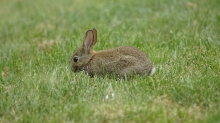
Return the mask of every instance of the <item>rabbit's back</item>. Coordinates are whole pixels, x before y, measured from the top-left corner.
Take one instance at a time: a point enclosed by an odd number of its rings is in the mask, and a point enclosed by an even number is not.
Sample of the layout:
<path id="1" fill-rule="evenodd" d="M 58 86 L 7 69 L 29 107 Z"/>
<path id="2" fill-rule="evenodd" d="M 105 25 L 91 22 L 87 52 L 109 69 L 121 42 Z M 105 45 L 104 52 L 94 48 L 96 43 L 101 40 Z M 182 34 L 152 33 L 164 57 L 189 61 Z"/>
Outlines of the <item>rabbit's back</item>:
<path id="1" fill-rule="evenodd" d="M 140 74 L 149 73 L 153 66 L 151 62 L 143 52 L 136 48 L 132 47 L 123 46 L 121 47 L 113 48 L 113 49 L 96 52 L 88 65 L 85 70 L 86 71 L 90 74 L 98 74 L 105 75 L 106 73 L 119 75 L 120 76 L 124 76 L 128 74 Z"/>

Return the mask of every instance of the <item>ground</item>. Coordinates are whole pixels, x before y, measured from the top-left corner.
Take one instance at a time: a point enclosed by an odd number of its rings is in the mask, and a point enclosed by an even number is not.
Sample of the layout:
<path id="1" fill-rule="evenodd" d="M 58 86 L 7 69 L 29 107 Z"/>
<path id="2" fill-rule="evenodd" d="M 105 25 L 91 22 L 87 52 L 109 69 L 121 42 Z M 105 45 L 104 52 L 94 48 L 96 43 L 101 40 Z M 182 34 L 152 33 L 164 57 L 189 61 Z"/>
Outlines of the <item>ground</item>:
<path id="1" fill-rule="evenodd" d="M 220 63 L 220 13 L 219 0 L 183 0 L 179 1 L 173 0 L 139 0 L 135 1 L 131 0 L 117 0 L 105 1 L 97 0 L 93 1 L 79 0 L 40 0 L 36 1 L 24 0 L 2 0 L 0 3 L 0 51 L 0 123 L 39 122 L 87 122 L 91 123 L 104 122 L 120 122 L 131 123 L 135 122 L 162 123 L 178 122 L 191 123 L 220 122 L 220 73 L 219 69 Z M 119 46 L 134 46 L 145 52 L 154 64 L 156 71 L 153 76 L 136 76 L 131 79 L 119 79 L 103 77 L 95 77 L 91 78 L 82 72 L 76 73 L 71 72 L 70 63 L 72 55 L 77 48 L 81 46 L 86 31 L 94 28 L 98 29 L 98 41 L 94 48 L 96 50 L 108 49 Z"/>

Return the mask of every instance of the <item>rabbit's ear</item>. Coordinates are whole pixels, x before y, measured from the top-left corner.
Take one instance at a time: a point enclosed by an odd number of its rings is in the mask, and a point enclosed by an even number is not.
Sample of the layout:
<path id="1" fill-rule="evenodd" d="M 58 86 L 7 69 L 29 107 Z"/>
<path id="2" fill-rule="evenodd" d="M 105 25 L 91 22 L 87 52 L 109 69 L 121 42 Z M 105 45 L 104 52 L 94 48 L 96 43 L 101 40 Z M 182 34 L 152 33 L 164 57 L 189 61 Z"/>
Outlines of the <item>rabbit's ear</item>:
<path id="1" fill-rule="evenodd" d="M 90 49 L 94 46 L 96 42 L 97 36 L 94 36 L 98 33 L 96 33 L 96 29 L 95 31 L 93 30 L 88 30 L 85 35 L 84 42 L 84 47 L 86 47 L 86 49 Z M 95 40 L 93 39 L 96 38 Z"/>
<path id="2" fill-rule="evenodd" d="M 93 37 L 94 35 L 93 40 L 94 38 L 93 43 L 93 47 L 97 41 L 97 30 L 95 28 L 91 31 L 93 31 Z"/>

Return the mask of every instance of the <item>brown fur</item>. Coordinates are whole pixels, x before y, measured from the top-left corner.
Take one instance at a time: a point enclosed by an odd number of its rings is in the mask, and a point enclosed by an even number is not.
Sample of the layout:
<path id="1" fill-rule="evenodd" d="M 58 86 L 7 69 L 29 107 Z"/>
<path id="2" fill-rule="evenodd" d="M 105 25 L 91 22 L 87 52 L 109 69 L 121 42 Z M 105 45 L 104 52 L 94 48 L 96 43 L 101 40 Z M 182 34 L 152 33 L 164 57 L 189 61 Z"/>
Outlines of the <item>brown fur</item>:
<path id="1" fill-rule="evenodd" d="M 94 52 L 92 48 L 95 44 L 97 40 L 97 31 L 98 30 L 94 29 L 92 30 L 88 30 L 86 33 L 84 41 L 83 46 L 76 50 L 72 57 L 72 59 L 75 57 L 79 58 L 77 62 L 74 62 L 74 60 L 72 60 L 72 66 L 71 67 L 74 72 L 80 71 L 84 71 L 90 75 L 92 76 L 95 75 L 103 75 L 101 76 L 108 74 L 119 75 L 117 76 L 123 77 L 128 75 L 141 74 L 139 75 L 146 74 L 150 74 L 152 69 L 153 69 L 153 66 L 151 62 L 146 56 L 145 54 L 136 48 L 132 47 L 123 46 L 114 48 L 109 50 L 105 50 L 97 52 Z"/>

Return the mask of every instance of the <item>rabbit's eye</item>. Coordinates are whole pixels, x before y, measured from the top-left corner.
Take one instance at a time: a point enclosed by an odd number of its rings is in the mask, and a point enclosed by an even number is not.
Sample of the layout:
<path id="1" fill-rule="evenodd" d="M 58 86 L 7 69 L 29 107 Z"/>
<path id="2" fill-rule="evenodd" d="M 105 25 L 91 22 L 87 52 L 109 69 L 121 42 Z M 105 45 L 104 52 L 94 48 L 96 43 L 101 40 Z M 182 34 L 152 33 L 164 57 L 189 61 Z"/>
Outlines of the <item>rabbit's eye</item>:
<path id="1" fill-rule="evenodd" d="M 78 61 L 78 57 L 74 56 L 76 57 L 73 57 L 73 61 L 76 62 Z"/>

